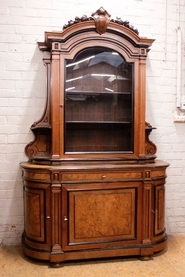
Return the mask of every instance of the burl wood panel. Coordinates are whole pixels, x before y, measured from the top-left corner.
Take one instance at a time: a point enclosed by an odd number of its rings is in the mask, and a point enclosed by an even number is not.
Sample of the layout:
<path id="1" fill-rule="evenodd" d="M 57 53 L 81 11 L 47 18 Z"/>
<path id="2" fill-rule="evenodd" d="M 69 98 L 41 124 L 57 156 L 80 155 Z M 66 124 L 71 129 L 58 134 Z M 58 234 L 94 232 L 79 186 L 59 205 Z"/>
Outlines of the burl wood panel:
<path id="1" fill-rule="evenodd" d="M 26 236 L 30 238 L 31 239 L 39 241 L 44 241 L 44 192 L 41 190 L 35 189 L 25 188 L 24 193 L 24 197 L 25 217 L 25 228 Z"/>
<path id="2" fill-rule="evenodd" d="M 161 185 L 156 187 L 155 202 L 155 234 L 159 234 L 160 233 L 164 230 L 165 216 L 165 190 L 164 185 Z"/>
<path id="3" fill-rule="evenodd" d="M 130 189 L 105 190 L 93 191 L 86 191 L 70 192 L 69 198 L 71 211 L 70 216 L 70 242 L 82 242 L 93 241 L 114 240 L 128 238 L 135 238 L 135 224 L 136 202 L 136 193 L 134 188 Z"/>

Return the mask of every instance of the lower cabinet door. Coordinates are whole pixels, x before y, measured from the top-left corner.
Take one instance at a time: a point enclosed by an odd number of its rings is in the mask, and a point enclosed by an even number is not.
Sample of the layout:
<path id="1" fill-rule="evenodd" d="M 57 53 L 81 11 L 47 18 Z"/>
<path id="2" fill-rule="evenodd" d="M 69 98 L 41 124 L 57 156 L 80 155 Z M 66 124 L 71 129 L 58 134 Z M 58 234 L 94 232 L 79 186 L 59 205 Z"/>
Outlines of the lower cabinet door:
<path id="1" fill-rule="evenodd" d="M 136 244 L 140 243 L 141 239 L 139 224 L 142 220 L 141 215 L 141 207 L 137 198 L 141 197 L 142 189 L 141 191 L 142 185 L 140 182 L 121 183 L 116 183 L 87 184 L 75 185 L 63 185 L 62 191 L 64 203 L 63 204 L 63 230 L 66 230 L 66 233 L 63 233 L 63 250 L 68 250 L 107 247 L 115 247 L 127 245 L 135 243 Z"/>
<path id="2" fill-rule="evenodd" d="M 155 208 L 155 236 L 157 236 L 165 232 L 165 189 L 164 184 L 160 185 L 156 185 L 155 188 L 155 202 L 154 200 Z"/>
<path id="3" fill-rule="evenodd" d="M 30 247 L 44 249 L 49 251 L 51 246 L 50 239 L 51 234 L 50 229 L 51 224 L 50 221 L 50 184 L 36 183 L 32 182 L 24 181 L 24 209 L 25 223 L 24 238 L 24 242 Z"/>

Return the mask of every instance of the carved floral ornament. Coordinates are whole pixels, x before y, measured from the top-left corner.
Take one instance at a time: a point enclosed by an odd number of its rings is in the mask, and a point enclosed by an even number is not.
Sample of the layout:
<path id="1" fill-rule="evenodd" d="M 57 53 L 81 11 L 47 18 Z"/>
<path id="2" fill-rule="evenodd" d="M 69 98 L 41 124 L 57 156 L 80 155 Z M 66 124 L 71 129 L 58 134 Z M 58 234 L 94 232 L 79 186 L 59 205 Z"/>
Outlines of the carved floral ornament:
<path id="1" fill-rule="evenodd" d="M 78 17 L 76 16 L 74 20 L 69 20 L 67 25 L 66 23 L 63 27 L 63 29 L 65 29 L 72 25 L 85 21 L 89 21 L 94 20 L 95 22 L 96 30 L 100 35 L 106 32 L 107 27 L 110 21 L 126 27 L 130 29 L 136 33 L 137 35 L 139 34 L 138 30 L 133 27 L 128 21 L 124 21 L 120 18 L 116 17 L 116 19 L 115 20 L 110 18 L 112 16 L 102 7 L 95 12 L 91 14 L 91 17 L 87 17 L 86 15 L 81 16 L 83 17 Z"/>

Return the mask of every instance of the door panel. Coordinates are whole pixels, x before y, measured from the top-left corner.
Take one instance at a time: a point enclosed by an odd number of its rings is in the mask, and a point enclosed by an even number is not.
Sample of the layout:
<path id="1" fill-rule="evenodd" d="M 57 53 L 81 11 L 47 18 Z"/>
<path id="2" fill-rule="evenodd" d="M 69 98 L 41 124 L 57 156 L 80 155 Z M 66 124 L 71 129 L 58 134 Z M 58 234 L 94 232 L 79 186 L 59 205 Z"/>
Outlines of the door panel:
<path id="1" fill-rule="evenodd" d="M 43 190 L 37 190 L 26 188 L 24 192 L 25 206 L 25 214 L 27 215 L 25 219 L 25 231 L 27 236 L 32 239 L 35 240 L 43 242 L 44 240 L 44 195 Z"/>
<path id="2" fill-rule="evenodd" d="M 49 249 L 51 242 L 50 227 L 51 229 L 50 222 L 50 185 L 42 183 L 36 183 L 28 181 L 24 181 L 24 205 L 25 223 L 25 227 L 24 234 L 26 243 L 33 247 L 40 246 L 41 249 Z"/>
<path id="3" fill-rule="evenodd" d="M 73 190 L 70 185 L 65 185 L 65 190 L 67 202 L 66 204 L 69 208 L 68 221 L 66 222 L 67 226 L 67 232 L 65 238 L 64 248 L 69 249 L 75 246 L 80 249 L 87 248 L 87 244 L 91 248 L 99 246 L 96 244 L 105 244 L 105 245 L 115 243 L 118 245 L 124 241 L 139 241 L 139 233 L 137 227 L 137 223 L 140 219 L 140 206 L 139 208 L 137 199 L 141 189 L 141 183 L 137 183 L 123 184 L 124 183 L 113 184 L 109 184 L 109 188 L 105 189 L 102 189 L 102 184 L 96 185 L 94 188 L 93 184 L 89 184 L 80 189 L 76 186 Z"/>
<path id="4" fill-rule="evenodd" d="M 164 207 L 165 200 L 165 190 L 164 185 L 158 185 L 160 186 L 156 186 L 155 191 L 155 235 L 159 235 L 160 233 L 164 232 L 165 220 L 165 205 Z"/>

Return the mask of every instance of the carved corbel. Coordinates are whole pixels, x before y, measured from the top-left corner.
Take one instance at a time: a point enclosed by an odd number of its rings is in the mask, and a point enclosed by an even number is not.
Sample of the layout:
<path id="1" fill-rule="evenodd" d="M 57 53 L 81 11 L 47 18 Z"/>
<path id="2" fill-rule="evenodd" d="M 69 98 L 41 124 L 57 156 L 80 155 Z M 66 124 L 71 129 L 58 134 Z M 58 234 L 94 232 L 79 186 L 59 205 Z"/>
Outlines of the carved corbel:
<path id="1" fill-rule="evenodd" d="M 151 156 L 156 154 L 157 148 L 155 144 L 151 141 L 150 142 L 149 136 L 152 130 L 156 128 L 154 128 L 149 124 L 151 123 L 145 122 L 145 152 L 147 156 Z"/>

